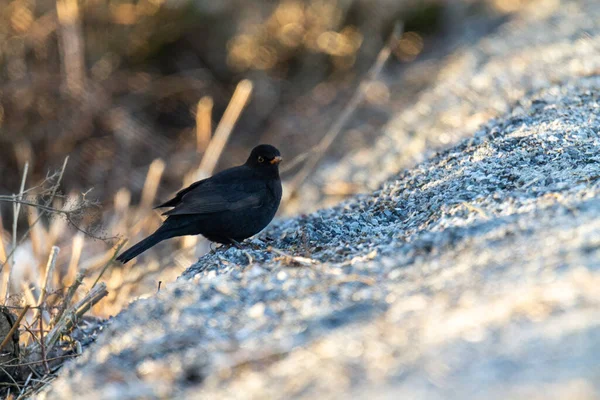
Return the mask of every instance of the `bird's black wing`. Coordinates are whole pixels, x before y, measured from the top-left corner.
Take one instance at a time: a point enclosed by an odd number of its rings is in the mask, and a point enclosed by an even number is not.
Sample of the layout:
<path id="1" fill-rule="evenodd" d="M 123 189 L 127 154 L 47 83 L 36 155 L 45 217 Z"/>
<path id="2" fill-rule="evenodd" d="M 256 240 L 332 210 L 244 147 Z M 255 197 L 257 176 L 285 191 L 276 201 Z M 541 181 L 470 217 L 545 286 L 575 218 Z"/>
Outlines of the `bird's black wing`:
<path id="1" fill-rule="evenodd" d="M 263 198 L 257 185 L 249 184 L 214 184 L 208 181 L 207 183 L 192 189 L 182 195 L 181 199 L 173 209 L 162 214 L 167 216 L 175 215 L 208 214 L 229 211 L 237 211 L 247 209 L 260 207 L 263 202 Z"/>
<path id="2" fill-rule="evenodd" d="M 153 208 L 174 207 L 181 203 L 183 196 L 192 190 L 201 185 L 207 181 L 207 179 L 206 179 L 195 182 L 189 186 L 177 192 L 175 196 L 171 199 Z"/>
<path id="3" fill-rule="evenodd" d="M 155 207 L 155 208 L 172 207 L 176 207 L 181 203 L 184 196 L 191 192 L 198 192 L 198 188 L 202 185 L 202 191 L 206 187 L 209 191 L 208 187 L 214 184 L 218 184 L 230 182 L 236 182 L 239 178 L 243 179 L 247 177 L 250 172 L 246 166 L 239 166 L 224 170 L 210 177 L 193 183 L 189 186 L 177 192 L 173 198 Z"/>

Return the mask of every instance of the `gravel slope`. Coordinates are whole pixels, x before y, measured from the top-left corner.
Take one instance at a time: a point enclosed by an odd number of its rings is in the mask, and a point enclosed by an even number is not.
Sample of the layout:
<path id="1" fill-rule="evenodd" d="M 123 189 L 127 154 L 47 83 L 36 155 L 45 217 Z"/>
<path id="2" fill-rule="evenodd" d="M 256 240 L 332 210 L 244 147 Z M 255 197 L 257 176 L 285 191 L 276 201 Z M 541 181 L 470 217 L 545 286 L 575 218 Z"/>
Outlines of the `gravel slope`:
<path id="1" fill-rule="evenodd" d="M 42 398 L 234 398 L 239 399 L 340 398 L 342 394 L 360 399 L 423 398 L 600 398 L 600 144 L 600 94 L 599 59 L 600 29 L 582 16 L 599 15 L 597 2 L 584 1 L 541 7 L 522 36 L 506 29 L 480 43 L 478 48 L 502 49 L 456 67 L 455 100 L 442 85 L 431 90 L 432 109 L 445 108 L 452 116 L 461 103 L 468 111 L 456 114 L 457 122 L 498 98 L 501 103 L 493 114 L 482 114 L 479 128 L 458 125 L 454 131 L 467 138 L 407 170 L 393 175 L 372 193 L 357 196 L 336 207 L 292 219 L 276 221 L 245 250 L 216 249 L 187 270 L 181 278 L 152 298 L 137 301 L 115 318 L 95 346 L 68 367 Z M 441 114 L 432 111 L 421 132 L 444 133 Z M 406 159 L 392 147 L 379 154 L 400 169 Z M 472 99 L 470 89 L 459 89 L 467 78 L 488 88 Z M 507 54 L 540 60 L 537 64 L 513 62 L 506 76 Z M 384 181 L 383 165 L 369 165 L 374 180 Z"/>
<path id="2" fill-rule="evenodd" d="M 387 182 L 380 191 L 304 217 L 277 223 L 255 242 L 263 249 L 219 249 L 202 258 L 176 283 L 153 298 L 139 301 L 117 316 L 97 344 L 63 374 L 50 393 L 50 399 L 85 395 L 101 398 L 169 397 L 306 398 L 316 395 L 333 399 L 343 391 L 359 396 L 403 394 L 412 397 L 462 398 L 466 396 L 525 397 L 532 393 L 558 398 L 573 394 L 600 395 L 600 312 L 600 198 L 600 128 L 599 77 L 581 79 L 575 84 L 551 87 L 525 99 L 508 115 L 485 125 L 474 137 Z M 304 259 L 293 260 L 262 250 L 268 245 Z"/>

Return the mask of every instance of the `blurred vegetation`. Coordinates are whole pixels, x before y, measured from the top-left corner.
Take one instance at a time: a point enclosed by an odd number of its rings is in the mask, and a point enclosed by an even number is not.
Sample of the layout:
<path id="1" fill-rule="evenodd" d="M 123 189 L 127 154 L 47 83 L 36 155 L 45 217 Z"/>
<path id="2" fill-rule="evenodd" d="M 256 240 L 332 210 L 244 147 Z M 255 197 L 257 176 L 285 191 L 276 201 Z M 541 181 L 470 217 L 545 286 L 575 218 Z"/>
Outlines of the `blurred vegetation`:
<path id="1" fill-rule="evenodd" d="M 289 149 L 296 152 L 317 141 L 319 132 L 295 132 L 294 119 L 311 118 L 310 111 L 295 106 L 304 94 L 318 99 L 311 102 L 322 108 L 335 100 L 337 90 L 344 88 L 368 67 L 381 47 L 392 24 L 410 5 L 410 1 L 345 1 L 299 0 L 247 2 L 242 0 L 215 1 L 179 1 L 141 0 L 137 2 L 58 0 L 2 0 L 0 19 L 0 156 L 1 192 L 15 192 L 20 177 L 16 173 L 28 159 L 36 180 L 41 178 L 48 167 L 58 168 L 65 154 L 70 154 L 73 168 L 64 179 L 70 189 L 95 188 L 95 195 L 105 200 L 122 187 L 129 187 L 135 200 L 140 192 L 147 167 L 154 158 L 160 157 L 170 165 L 166 173 L 167 193 L 180 186 L 183 173 L 196 165 L 203 152 L 194 145 L 194 116 L 197 100 L 208 95 L 214 100 L 214 119 L 218 120 L 226 107 L 236 83 L 243 77 L 253 79 L 256 88 L 250 108 L 243 116 L 225 164 L 242 160 L 246 149 L 262 139 L 282 146 L 291 133 L 284 128 L 288 124 L 301 145 Z M 415 28 L 433 32 L 443 10 L 442 2 L 431 0 L 416 7 Z M 403 60 L 414 58 L 422 49 L 422 38 L 416 32 L 404 38 Z M 294 116 L 290 118 L 286 107 L 292 107 Z"/>

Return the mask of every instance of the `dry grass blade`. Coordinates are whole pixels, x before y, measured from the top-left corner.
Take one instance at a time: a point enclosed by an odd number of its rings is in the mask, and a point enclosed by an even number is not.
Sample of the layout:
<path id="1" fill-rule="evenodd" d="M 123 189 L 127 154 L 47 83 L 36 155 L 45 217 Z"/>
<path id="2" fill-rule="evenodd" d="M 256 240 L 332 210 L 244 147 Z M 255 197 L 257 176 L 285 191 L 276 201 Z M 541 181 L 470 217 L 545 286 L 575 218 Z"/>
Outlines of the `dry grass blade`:
<path id="1" fill-rule="evenodd" d="M 71 95 L 76 98 L 81 96 L 85 88 L 85 69 L 83 35 L 81 31 L 79 8 L 77 0 L 57 0 L 56 4 L 56 8 L 60 29 L 59 37 L 61 44 L 61 56 L 64 75 L 64 81 L 68 90 Z"/>
<path id="2" fill-rule="evenodd" d="M 79 353 L 77 354 L 67 354 L 60 356 L 46 358 L 48 362 L 58 360 L 76 357 L 81 354 Z M 37 360 L 39 361 L 18 362 L 20 363 L 11 364 L 7 364 L 7 366 L 11 367 L 20 366 L 27 366 L 39 364 L 43 362 L 44 361 Z"/>
<path id="3" fill-rule="evenodd" d="M 62 317 L 68 306 L 71 302 L 77 290 L 82 283 L 85 276 L 83 273 L 78 273 L 74 283 L 69 288 L 59 308 L 57 313 L 51 322 L 51 326 L 55 326 Z"/>
<path id="4" fill-rule="evenodd" d="M 14 252 L 17 246 L 17 232 L 18 218 L 22 204 L 16 202 L 22 200 L 26 181 L 29 163 L 25 163 L 25 164 L 18 196 L 13 195 L 13 215 L 12 238 L 12 249 L 5 261 L 0 268 L 1 273 L 6 263 L 9 263 L 9 268 L 5 276 L 5 305 L 8 300 L 10 293 L 10 284 L 12 272 L 15 264 L 14 256 Z"/>
<path id="5" fill-rule="evenodd" d="M 39 320 L 38 318 L 39 329 L 40 345 L 41 351 L 41 355 L 46 374 L 50 374 L 50 369 L 47 360 L 47 355 L 44 337 L 44 320 L 43 315 L 40 315 Z"/>
<path id="6" fill-rule="evenodd" d="M 150 165 L 146 177 L 142 191 L 142 196 L 139 209 L 136 214 L 135 223 L 130 229 L 130 237 L 133 236 L 141 231 L 150 231 L 153 225 L 154 219 L 150 217 L 157 214 L 152 213 L 152 205 L 155 199 L 161 179 L 165 169 L 165 164 L 162 159 L 156 158 Z M 128 204 L 130 200 L 127 193 L 124 192 L 121 201 L 125 200 Z"/>
<path id="7" fill-rule="evenodd" d="M 55 269 L 57 256 L 60 250 L 57 246 L 53 246 L 48 260 L 42 285 L 41 286 L 41 291 L 40 295 L 38 299 L 37 306 L 38 307 L 42 306 L 46 299 L 48 291 L 48 287 L 52 278 L 53 273 Z"/>
<path id="8" fill-rule="evenodd" d="M 33 373 L 29 373 L 29 374 L 21 390 L 17 399 L 22 398 L 25 392 L 25 391 L 29 385 L 29 383 L 33 375 Z"/>
<path id="9" fill-rule="evenodd" d="M 371 67 L 366 76 L 360 84 L 341 114 L 317 146 L 309 151 L 312 153 L 305 165 L 292 180 L 287 191 L 286 202 L 295 197 L 299 189 L 310 175 L 314 172 L 319 163 L 335 140 L 339 135 L 353 113 L 363 100 L 365 96 L 365 90 L 368 84 L 377 78 L 386 62 L 391 54 L 403 31 L 403 23 L 397 23 L 385 46 L 380 51 L 374 63 Z"/>
<path id="10" fill-rule="evenodd" d="M 92 289 L 96 286 L 99 281 L 109 266 L 112 265 L 121 250 L 127 242 L 126 240 L 122 240 L 117 246 L 112 256 L 105 264 L 102 268 L 98 276 L 94 282 L 92 286 Z"/>
<path id="11" fill-rule="evenodd" d="M 298 155 L 290 161 L 285 163 L 285 165 L 280 168 L 280 173 L 283 175 L 297 167 L 299 165 L 303 163 L 313 152 L 317 150 L 318 146 L 315 146 L 310 149 Z"/>
<path id="12" fill-rule="evenodd" d="M 57 246 L 53 246 L 50 253 L 44 275 L 43 280 L 40 286 L 41 287 L 41 291 L 36 303 L 37 308 L 34 315 L 33 320 L 35 321 L 40 317 L 40 323 L 43 317 L 42 313 L 42 309 L 45 302 L 48 291 L 48 287 L 52 278 L 55 269 L 57 256 L 60 250 Z"/>
<path id="13" fill-rule="evenodd" d="M 34 295 L 32 289 L 33 284 L 30 282 L 22 282 L 21 285 L 22 292 L 25 299 L 25 302 L 29 304 L 35 304 L 37 303 L 37 299 Z"/>
<path id="14" fill-rule="evenodd" d="M 6 253 L 4 243 L 4 237 L 3 232 L 4 234 L 4 229 L 2 221 L 2 216 L 0 212 L 0 264 L 1 262 L 3 266 L 6 261 Z M 1 273 L 1 268 L 0 271 Z"/>
<path id="15" fill-rule="evenodd" d="M 200 152 L 204 151 L 210 142 L 212 133 L 212 117 L 213 101 L 211 97 L 207 96 L 201 98 L 197 105 L 196 120 L 196 141 L 197 151 Z"/>
<path id="16" fill-rule="evenodd" d="M 84 314 L 108 294 L 105 283 L 100 283 L 89 291 L 83 298 L 66 312 L 62 316 L 61 318 L 45 337 L 45 346 L 49 349 L 51 349 L 59 338 L 70 331 Z M 36 343 L 32 346 L 34 351 L 38 349 L 40 345 Z"/>
<path id="17" fill-rule="evenodd" d="M 271 252 L 283 257 L 287 260 L 294 263 L 304 266 L 310 266 L 315 265 L 319 263 L 318 261 L 310 258 L 299 256 L 295 256 L 278 249 L 271 247 L 267 247 L 267 251 Z"/>
<path id="18" fill-rule="evenodd" d="M 142 191 L 140 206 L 141 210 L 146 210 L 150 209 L 155 198 L 162 175 L 165 169 L 165 164 L 163 160 L 159 159 L 155 159 L 150 165 L 144 185 Z"/>
<path id="19" fill-rule="evenodd" d="M 105 283 L 100 283 L 93 288 L 92 288 L 86 297 L 77 304 L 75 308 L 76 310 L 75 314 L 78 320 L 103 298 L 108 294 L 107 288 Z M 71 321 L 74 323 L 77 321 Z M 73 325 L 69 326 L 72 327 Z"/>
<path id="20" fill-rule="evenodd" d="M 44 257 L 45 249 L 48 248 L 48 238 L 47 232 L 41 224 L 37 224 L 31 229 L 30 236 L 30 240 L 32 247 L 33 254 L 34 254 L 36 259 L 40 259 Z M 38 215 L 38 211 L 35 207 L 31 207 L 28 211 L 27 219 L 30 226 L 37 217 Z"/>
<path id="21" fill-rule="evenodd" d="M 238 84 L 230 102 L 224 114 L 215 131 L 215 135 L 211 138 L 211 131 L 213 99 L 209 97 L 203 97 L 199 102 L 197 108 L 196 122 L 197 150 L 200 151 L 205 150 L 199 168 L 184 177 L 183 186 L 186 187 L 198 180 L 204 179 L 212 174 L 217 164 L 234 127 L 249 99 L 252 89 L 252 82 L 248 80 L 243 80 Z M 191 236 L 185 236 L 180 239 L 181 244 L 183 248 L 193 248 L 198 242 L 198 238 Z"/>
<path id="22" fill-rule="evenodd" d="M 21 387 L 13 377 L 6 369 L 1 366 L 0 367 L 0 372 L 1 372 L 10 379 L 12 383 L 7 382 L 3 382 L 2 381 L 1 386 L 12 386 L 16 388 L 16 390 L 20 390 L 22 388 Z M 6 399 L 12 399 L 13 397 L 10 391 L 10 387 L 7 394 Z"/>
<path id="23" fill-rule="evenodd" d="M 71 283 L 75 278 L 81 255 L 83 249 L 84 241 L 84 234 L 79 231 L 73 239 L 72 244 L 72 250 L 71 259 L 68 266 L 67 270 L 67 274 L 63 277 L 62 284 L 64 287 L 71 285 Z"/>
<path id="24" fill-rule="evenodd" d="M 68 155 L 64 161 L 61 169 L 58 174 L 57 181 L 53 185 L 50 191 L 50 196 L 47 202 L 43 205 L 41 205 L 42 211 L 38 217 L 35 220 L 23 234 L 17 244 L 17 246 L 23 243 L 29 234 L 33 226 L 35 226 L 45 214 L 49 212 L 43 207 L 47 208 L 51 205 L 60 187 L 69 158 Z M 7 257 L 6 261 L 0 267 L 0 273 L 5 265 L 12 256 L 16 250 L 16 247 L 13 247 Z M 5 295 L 8 296 L 8 291 Z"/>
<path id="25" fill-rule="evenodd" d="M 199 168 L 196 174 L 196 180 L 206 178 L 212 174 L 223 151 L 233 129 L 241 113 L 248 101 L 252 91 L 253 86 L 251 81 L 247 80 L 242 80 L 238 85 L 226 110 L 216 129 L 214 134 L 207 147 Z"/>

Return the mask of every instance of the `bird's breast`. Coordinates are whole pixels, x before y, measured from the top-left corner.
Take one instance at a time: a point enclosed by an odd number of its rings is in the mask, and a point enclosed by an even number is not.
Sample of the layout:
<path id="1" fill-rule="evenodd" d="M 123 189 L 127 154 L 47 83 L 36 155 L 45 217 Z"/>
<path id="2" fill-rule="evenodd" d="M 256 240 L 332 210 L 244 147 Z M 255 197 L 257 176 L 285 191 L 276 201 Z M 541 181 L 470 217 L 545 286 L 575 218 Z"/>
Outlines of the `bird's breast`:
<path id="1" fill-rule="evenodd" d="M 282 196 L 282 187 L 281 182 L 282 181 L 279 180 L 275 181 L 271 181 L 267 184 L 268 192 L 275 203 L 277 208 L 279 204 Z"/>

